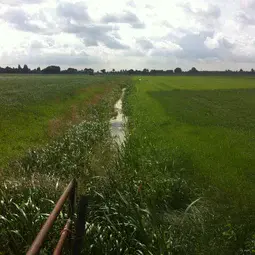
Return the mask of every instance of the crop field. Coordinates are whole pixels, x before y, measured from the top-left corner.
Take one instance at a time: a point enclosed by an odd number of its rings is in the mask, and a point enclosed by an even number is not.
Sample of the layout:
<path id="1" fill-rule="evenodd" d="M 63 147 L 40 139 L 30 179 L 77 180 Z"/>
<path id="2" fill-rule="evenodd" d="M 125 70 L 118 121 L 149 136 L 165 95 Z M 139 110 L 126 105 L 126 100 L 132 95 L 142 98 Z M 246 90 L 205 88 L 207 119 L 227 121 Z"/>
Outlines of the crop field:
<path id="1" fill-rule="evenodd" d="M 0 200 L 0 254 L 24 254 L 66 185 L 74 177 L 78 180 L 79 194 L 86 193 L 89 197 L 89 211 L 86 224 L 86 231 L 83 249 L 84 254 L 250 254 L 255 251 L 255 211 L 254 207 L 255 195 L 255 79 L 251 77 L 141 76 L 123 76 L 41 75 L 0 75 Z M 113 107 L 124 87 L 123 112 L 128 118 L 125 144 L 116 150 L 115 143 L 110 134 L 109 121 L 114 114 Z M 46 255 L 51 251 L 59 236 L 59 230 L 65 221 L 66 214 L 61 214 L 56 226 L 50 234 L 43 251 Z"/>
<path id="2" fill-rule="evenodd" d="M 254 219 L 255 183 L 255 176 L 254 172 L 255 162 L 255 78 L 240 78 L 225 77 L 134 77 L 135 86 L 128 102 L 131 114 L 130 128 L 131 138 L 139 142 L 140 154 L 146 155 L 147 148 L 152 147 L 153 152 L 148 152 L 147 159 L 161 153 L 158 163 L 167 160 L 161 157 L 173 158 L 172 164 L 177 166 L 175 171 L 180 172 L 183 179 L 191 182 L 191 185 L 200 191 L 203 198 L 200 202 L 205 201 L 210 202 L 216 212 L 215 217 L 222 218 L 216 223 L 225 225 L 225 229 L 216 235 L 225 235 L 236 244 L 232 247 L 222 248 L 227 242 L 222 239 L 219 250 L 215 247 L 207 253 L 226 254 L 239 253 L 235 248 L 242 246 L 245 239 L 255 233 Z"/>
<path id="3" fill-rule="evenodd" d="M 66 185 L 75 177 L 83 186 L 79 185 L 82 190 L 87 185 L 84 180 L 89 180 L 89 176 L 98 172 L 102 171 L 102 166 L 107 166 L 108 151 L 109 121 L 113 114 L 113 106 L 121 92 L 121 87 L 125 85 L 125 78 L 109 77 L 97 77 L 72 75 L 0 75 L 0 82 L 0 201 L 0 254 L 24 254 L 33 239 Z M 50 236 L 55 245 L 59 235 L 59 229 Z M 51 242 L 45 248 L 52 249 Z M 58 221 L 62 222 L 61 216 Z"/>
<path id="4" fill-rule="evenodd" d="M 62 76 L 52 75 L 48 76 L 36 75 L 1 75 L 0 78 L 0 166 L 5 164 L 10 160 L 22 154 L 28 148 L 44 144 L 53 136 L 55 136 L 66 128 L 70 123 L 79 122 L 83 113 L 88 106 L 97 103 L 103 95 L 110 91 L 114 86 L 114 81 L 108 82 L 107 78 L 75 75 L 77 76 L 66 75 Z"/>
<path id="5" fill-rule="evenodd" d="M 255 159 L 255 78 L 205 77 L 178 77 L 170 78 L 144 77 L 142 81 L 136 80 L 137 97 L 133 103 L 138 110 L 139 117 L 144 128 L 151 132 L 149 133 L 156 145 L 158 142 L 160 147 L 173 149 L 178 147 L 179 150 L 184 152 L 189 159 L 189 168 L 193 168 L 197 178 L 215 185 L 223 191 L 232 199 L 236 199 L 236 195 L 241 195 L 238 203 L 242 203 L 250 194 L 252 199 L 255 199 L 254 187 L 255 177 L 254 173 Z M 143 110 L 147 112 L 139 114 Z M 136 132 L 140 132 L 139 128 Z M 247 192 L 247 196 L 243 195 Z"/>

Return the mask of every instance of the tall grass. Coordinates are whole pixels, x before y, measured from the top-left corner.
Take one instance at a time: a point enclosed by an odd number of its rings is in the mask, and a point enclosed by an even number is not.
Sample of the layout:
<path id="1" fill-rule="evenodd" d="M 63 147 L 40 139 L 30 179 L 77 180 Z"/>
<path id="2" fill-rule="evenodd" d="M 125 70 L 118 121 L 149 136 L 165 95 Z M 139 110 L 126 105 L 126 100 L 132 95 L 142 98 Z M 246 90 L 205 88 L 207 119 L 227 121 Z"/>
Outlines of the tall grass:
<path id="1" fill-rule="evenodd" d="M 254 210 L 250 203 L 245 200 L 237 205 L 238 198 L 233 200 L 231 196 L 218 186 L 213 183 L 206 182 L 202 186 L 200 181 L 197 177 L 197 169 L 190 155 L 186 152 L 184 147 L 178 147 L 168 146 L 167 134 L 163 125 L 168 125 L 167 119 L 158 109 L 156 104 L 150 105 L 151 101 L 138 85 L 127 89 L 127 96 L 125 104 L 126 114 L 129 114 L 129 131 L 130 133 L 123 158 L 121 158 L 121 162 L 126 162 L 124 169 L 128 169 L 123 176 L 126 176 L 135 171 L 134 179 L 147 183 L 151 186 L 155 185 L 155 190 L 161 191 L 156 194 L 158 199 L 153 201 L 157 213 L 163 204 L 163 212 L 167 214 L 170 212 L 171 217 L 177 219 L 181 216 L 182 220 L 178 224 L 180 232 L 173 230 L 177 234 L 174 238 L 175 245 L 166 249 L 165 253 L 182 254 L 251 254 L 254 249 Z M 171 222 L 163 221 L 163 226 L 167 226 L 171 229 L 174 229 Z M 186 221 L 188 214 L 195 221 Z M 149 193 L 149 198 L 153 198 L 153 193 Z M 249 185 L 246 192 L 242 194 L 249 192 Z M 180 247 L 177 249 L 171 249 L 174 247 Z M 165 181 L 166 186 L 162 185 Z M 176 128 L 172 125 L 172 129 Z M 164 136 L 160 135 L 164 132 Z M 160 200 L 161 196 L 163 201 Z"/>
<path id="2" fill-rule="evenodd" d="M 87 225 L 84 254 L 252 254 L 254 247 L 254 228 L 247 223 L 252 217 L 250 209 L 248 215 L 240 216 L 240 220 L 236 220 L 230 209 L 230 203 L 224 204 L 218 198 L 225 194 L 215 187 L 202 188 L 196 181 L 191 161 L 186 153 L 177 147 L 171 150 L 154 142 L 149 133 L 150 125 L 143 125 L 145 116 L 137 115 L 129 99 L 136 100 L 136 87 L 131 86 L 126 89 L 125 112 L 129 118 L 129 133 L 125 145 L 115 157 L 115 167 L 109 170 L 105 176 L 92 178 L 88 186 L 91 194 L 90 205 L 90 212 Z M 246 221 L 241 220 L 242 217 L 247 217 Z M 217 197 L 209 197 L 211 193 Z M 208 191 L 214 188 L 214 192 Z"/>
<path id="3" fill-rule="evenodd" d="M 39 178 L 35 176 L 32 179 L 26 178 L 5 181 L 1 187 L 0 192 L 1 196 L 0 213 L 0 234 L 1 238 L 0 243 L 0 251 L 4 254 L 24 254 L 28 247 L 32 242 L 40 228 L 40 227 L 49 215 L 49 213 L 53 208 L 55 202 L 62 191 L 61 186 L 55 184 L 59 183 L 56 179 L 49 176 L 39 176 Z M 56 230 L 51 233 L 47 247 L 51 247 L 50 239 L 57 240 L 53 233 L 58 233 Z M 60 223 L 64 224 L 62 219 L 64 215 L 61 214 L 60 219 L 55 227 L 60 229 Z"/>
<path id="4" fill-rule="evenodd" d="M 129 133 L 123 147 L 118 150 L 114 149 L 113 142 L 110 137 L 108 123 L 114 101 L 120 93 L 120 88 L 112 97 L 108 97 L 99 107 L 92 107 L 90 118 L 69 130 L 66 134 L 44 148 L 30 152 L 20 161 L 14 165 L 15 172 L 9 173 L 9 178 L 0 188 L 3 198 L 0 205 L 0 243 L 1 251 L 10 254 L 24 253 L 45 218 L 68 180 L 74 176 L 79 179 L 79 193 L 86 192 L 89 196 L 89 213 L 86 225 L 86 234 L 84 242 L 84 254 L 252 254 L 255 244 L 252 227 L 233 221 L 231 215 L 226 214 L 228 205 L 218 204 L 208 196 L 208 192 L 197 184 L 191 160 L 187 154 L 178 147 L 171 150 L 163 145 L 159 146 L 149 134 L 155 124 L 143 126 L 145 117 L 150 122 L 150 115 L 140 115 L 135 112 L 130 100 L 136 100 L 136 90 L 130 81 L 125 81 L 126 91 L 124 102 L 124 110 L 129 118 Z M 45 249 L 45 253 L 50 253 L 53 244 L 58 237 L 59 233 L 55 228 L 52 233 Z M 12 237 L 17 241 L 13 247 Z M 62 223 L 60 218 L 57 227 Z M 218 190 L 219 197 L 223 194 Z M 34 233 L 30 231 L 32 225 Z"/>
<path id="5" fill-rule="evenodd" d="M 121 86 L 118 86 L 98 103 L 87 107 L 86 112 L 86 120 L 72 127 L 61 136 L 57 138 L 44 147 L 30 150 L 21 158 L 10 163 L 8 168 L 1 170 L 1 177 L 0 192 L 1 196 L 0 207 L 0 253 L 7 254 L 24 254 L 28 247 L 32 242 L 44 221 L 53 208 L 64 188 L 70 181 L 74 177 L 79 181 L 79 194 L 85 192 L 86 185 L 92 175 L 104 173 L 104 168 L 111 164 L 110 153 L 111 148 L 108 122 L 112 113 L 113 105 L 121 93 Z M 48 238 L 44 250 L 48 254 L 51 252 L 59 237 L 59 232 L 67 216 L 65 209 Z"/>
<path id="6" fill-rule="evenodd" d="M 189 254 L 195 253 L 196 249 L 190 233 L 197 236 L 203 232 L 204 218 L 207 208 L 199 195 L 192 191 L 189 182 L 181 178 L 178 173 L 174 173 L 175 167 L 173 163 L 173 157 L 169 156 L 163 163 L 158 155 L 150 155 L 150 159 L 137 155 L 137 143 L 133 143 L 129 140 L 126 144 L 123 154 L 117 160 L 115 170 L 109 171 L 106 177 L 92 179 L 90 186 L 91 193 L 90 214 L 87 225 L 87 230 L 85 242 L 86 248 L 86 253 L 93 254 L 166 254 L 170 253 Z"/>

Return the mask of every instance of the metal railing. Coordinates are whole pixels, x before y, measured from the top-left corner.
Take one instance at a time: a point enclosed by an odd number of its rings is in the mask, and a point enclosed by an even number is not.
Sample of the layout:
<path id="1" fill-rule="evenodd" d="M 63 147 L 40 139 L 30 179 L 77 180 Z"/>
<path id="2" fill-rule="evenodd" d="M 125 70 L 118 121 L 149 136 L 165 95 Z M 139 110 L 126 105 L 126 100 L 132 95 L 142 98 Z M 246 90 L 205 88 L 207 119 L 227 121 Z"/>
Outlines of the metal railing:
<path id="1" fill-rule="evenodd" d="M 66 224 L 61 232 L 61 235 L 53 254 L 56 255 L 61 254 L 64 245 L 67 238 L 71 239 L 72 237 L 72 231 L 71 231 L 74 218 L 76 199 L 76 192 L 77 184 L 75 179 L 73 179 L 69 184 L 59 199 L 55 206 L 53 210 L 44 224 L 40 231 L 37 235 L 34 241 L 29 249 L 26 254 L 29 255 L 33 255 L 38 254 L 46 238 L 48 233 L 52 227 L 57 218 L 61 211 L 67 199 L 68 201 L 69 199 L 68 219 L 66 223 Z M 71 240 L 70 242 L 70 250 L 72 249 L 71 244 Z"/>

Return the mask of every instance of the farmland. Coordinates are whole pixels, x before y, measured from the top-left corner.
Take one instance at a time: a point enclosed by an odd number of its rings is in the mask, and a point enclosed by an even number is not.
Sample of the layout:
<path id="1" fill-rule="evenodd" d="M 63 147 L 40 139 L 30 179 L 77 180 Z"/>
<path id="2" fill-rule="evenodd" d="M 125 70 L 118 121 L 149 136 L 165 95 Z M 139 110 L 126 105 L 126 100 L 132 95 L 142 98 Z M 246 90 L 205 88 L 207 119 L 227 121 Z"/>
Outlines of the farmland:
<path id="1" fill-rule="evenodd" d="M 136 153 L 145 158 L 153 160 L 151 169 L 158 169 L 155 161 L 161 164 L 170 161 L 170 165 L 166 163 L 162 175 L 164 176 L 169 168 L 182 178 L 190 183 L 189 186 L 199 190 L 200 195 L 196 194 L 195 197 L 202 196 L 201 203 L 206 201 L 210 203 L 215 213 L 215 218 L 219 217 L 218 221 L 211 226 L 204 226 L 207 230 L 203 235 L 212 241 L 214 236 L 226 235 L 232 241 L 220 240 L 219 248 L 213 247 L 208 253 L 224 254 L 241 252 L 236 250 L 244 245 L 244 240 L 249 239 L 254 233 L 254 210 L 255 190 L 254 186 L 255 146 L 255 78 L 209 77 L 138 77 L 134 79 L 135 85 L 128 102 L 128 106 L 131 117 L 130 126 L 131 140 L 138 142 Z M 221 223 L 224 227 L 220 230 Z"/>
<path id="2" fill-rule="evenodd" d="M 120 95 L 122 86 L 125 86 L 126 79 L 111 77 L 70 76 L 66 75 L 60 76 L 6 75 L 8 76 L 0 76 L 0 91 L 1 103 L 0 114 L 1 118 L 0 131 L 1 164 L 0 179 L 0 195 L 1 199 L 0 208 L 0 253 L 9 254 L 24 254 L 27 247 L 32 241 L 46 217 L 53 207 L 53 201 L 57 200 L 66 184 L 75 177 L 85 186 L 79 185 L 82 190 L 86 185 L 85 180 L 89 180 L 89 176 L 99 172 L 109 164 L 109 120 L 113 114 L 113 106 Z M 55 243 L 58 237 L 57 232 L 53 232 L 51 238 Z"/>
<path id="3" fill-rule="evenodd" d="M 237 79 L 217 77 L 185 77 L 181 78 L 175 77 L 173 78 L 144 78 L 141 82 L 137 81 L 137 97 L 135 100 L 139 105 L 134 109 L 138 108 L 137 114 L 141 120 L 138 125 L 143 125 L 149 132 L 154 144 L 158 142 L 160 147 L 172 149 L 177 147 L 187 155 L 191 161 L 188 167 L 195 169 L 196 178 L 200 178 L 203 182 L 207 180 L 226 192 L 231 198 L 235 198 L 241 191 L 240 203 L 247 197 L 243 195 L 247 190 L 247 196 L 252 195 L 254 199 L 254 189 L 255 143 L 255 120 L 254 116 L 255 108 L 255 80 L 252 78 L 241 78 Z M 136 133 L 141 136 L 140 129 L 136 129 Z M 143 110 L 148 112 L 147 114 L 138 112 Z"/>
<path id="4" fill-rule="evenodd" d="M 9 160 L 21 155 L 28 148 L 44 144 L 52 137 L 65 130 L 68 124 L 79 122 L 85 115 L 85 108 L 98 102 L 103 95 L 111 90 L 114 86 L 114 81 L 109 83 L 107 79 L 100 77 L 80 76 L 78 75 L 74 76 L 66 75 L 62 76 L 52 75 L 48 76 L 34 75 L 5 75 L 0 76 L 0 139 L 0 166 L 7 163 Z"/>
<path id="5" fill-rule="evenodd" d="M 26 76 L 0 76 L 1 118 L 0 134 L 1 140 L 0 147 L 2 171 L 0 177 L 3 181 L 0 187 L 1 197 L 0 212 L 0 251 L 9 254 L 24 253 L 61 192 L 70 179 L 74 177 L 78 179 L 79 192 L 88 194 L 90 199 L 84 246 L 84 254 L 251 254 L 255 247 L 254 205 L 255 193 L 254 183 L 255 149 L 255 79 L 251 77 L 186 77 L 180 76 L 128 77 L 63 75 L 47 76 L 36 75 Z M 127 132 L 125 144 L 119 151 L 113 148 L 113 141 L 109 133 L 109 120 L 113 114 L 113 105 L 120 96 L 122 87 L 126 88 L 124 100 L 124 112 L 128 118 Z M 45 249 L 51 250 L 58 237 L 59 230 L 53 229 Z M 63 222 L 64 214 L 59 219 L 57 226 Z"/>

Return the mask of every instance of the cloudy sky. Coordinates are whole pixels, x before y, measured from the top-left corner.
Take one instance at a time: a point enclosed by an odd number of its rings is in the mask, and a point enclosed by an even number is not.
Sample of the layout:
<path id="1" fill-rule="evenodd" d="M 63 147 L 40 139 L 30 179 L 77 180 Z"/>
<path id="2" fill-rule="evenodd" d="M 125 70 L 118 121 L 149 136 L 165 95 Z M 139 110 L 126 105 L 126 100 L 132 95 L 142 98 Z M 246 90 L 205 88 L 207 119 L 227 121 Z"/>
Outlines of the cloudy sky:
<path id="1" fill-rule="evenodd" d="M 179 66 L 186 70 L 194 66 L 201 70 L 250 69 L 255 67 L 255 0 L 194 0 L 190 1 L 180 0 L 107 0 L 54 0 L 0 0 L 0 66 L 14 66 L 27 64 L 32 68 L 39 66 L 43 67 L 52 64 L 65 68 L 70 66 L 78 68 L 91 67 L 97 69 L 106 68 L 107 70 L 116 69 L 140 69 L 144 68 L 155 69 L 172 69 Z"/>

